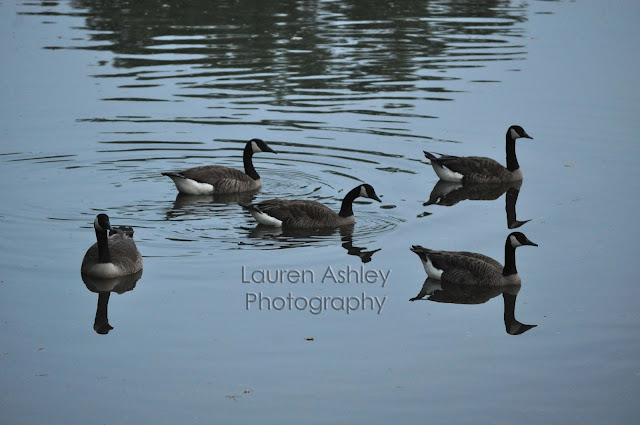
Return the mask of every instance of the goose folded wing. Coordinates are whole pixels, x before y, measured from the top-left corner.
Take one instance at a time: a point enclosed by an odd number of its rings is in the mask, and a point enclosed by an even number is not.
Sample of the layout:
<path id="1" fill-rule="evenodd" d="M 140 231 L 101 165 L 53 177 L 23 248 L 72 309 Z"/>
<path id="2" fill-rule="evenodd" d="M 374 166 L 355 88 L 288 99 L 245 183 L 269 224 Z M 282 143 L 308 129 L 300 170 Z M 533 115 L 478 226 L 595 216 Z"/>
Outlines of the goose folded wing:
<path id="1" fill-rule="evenodd" d="M 282 221 L 285 225 L 307 225 L 314 226 L 319 224 L 324 221 L 333 219 L 338 216 L 334 211 L 322 204 L 313 201 L 295 200 L 285 200 L 275 199 L 273 200 L 265 201 L 258 204 L 258 208 L 264 213 L 277 219 Z"/>
<path id="2" fill-rule="evenodd" d="M 216 183 L 223 179 L 246 181 L 248 182 L 252 180 L 248 175 L 241 171 L 233 168 L 215 165 L 208 165 L 206 166 L 200 166 L 188 169 L 183 171 L 178 174 L 184 177 L 198 182 L 216 185 Z"/>
<path id="3" fill-rule="evenodd" d="M 451 170 L 466 176 L 476 174 L 494 174 L 503 172 L 504 168 L 501 164 L 491 158 L 474 156 L 468 157 L 447 156 L 443 156 L 438 159 L 439 164 L 446 167 Z"/>
<path id="4" fill-rule="evenodd" d="M 442 279 L 457 284 L 491 285 L 501 279 L 501 267 L 499 263 L 489 257 L 480 254 L 464 252 L 436 252 L 429 254 L 429 257 L 435 267 L 444 271 Z"/>

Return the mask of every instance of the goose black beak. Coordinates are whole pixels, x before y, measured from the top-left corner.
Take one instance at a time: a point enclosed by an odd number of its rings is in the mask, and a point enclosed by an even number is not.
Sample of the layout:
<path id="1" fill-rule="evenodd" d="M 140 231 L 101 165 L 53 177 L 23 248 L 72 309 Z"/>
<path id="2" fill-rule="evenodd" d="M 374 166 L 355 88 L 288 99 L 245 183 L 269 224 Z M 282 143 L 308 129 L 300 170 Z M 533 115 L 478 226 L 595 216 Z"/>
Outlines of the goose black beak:
<path id="1" fill-rule="evenodd" d="M 381 202 L 381 201 L 378 197 L 378 196 L 374 194 L 371 198 L 372 199 L 377 200 L 375 201 Z"/>
<path id="2" fill-rule="evenodd" d="M 530 139 L 534 140 L 533 139 L 533 137 L 532 137 L 525 132 L 524 131 L 524 135 L 522 137 Z"/>
<path id="3" fill-rule="evenodd" d="M 271 148 L 267 146 L 266 148 L 266 152 L 274 153 L 276 154 L 278 153 Z"/>

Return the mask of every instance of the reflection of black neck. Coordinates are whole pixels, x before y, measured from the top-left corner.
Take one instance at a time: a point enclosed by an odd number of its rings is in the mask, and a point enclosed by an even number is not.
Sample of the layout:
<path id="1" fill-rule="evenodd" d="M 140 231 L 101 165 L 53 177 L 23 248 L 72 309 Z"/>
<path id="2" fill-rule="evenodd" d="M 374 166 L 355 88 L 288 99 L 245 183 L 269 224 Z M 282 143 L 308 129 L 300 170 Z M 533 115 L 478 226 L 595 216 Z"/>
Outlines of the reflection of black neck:
<path id="1" fill-rule="evenodd" d="M 344 217 L 349 217 L 353 216 L 352 204 L 355 199 L 359 196 L 361 190 L 361 186 L 358 186 L 347 193 L 347 194 L 343 200 L 339 214 L 339 216 Z"/>
<path id="2" fill-rule="evenodd" d="M 341 228 L 342 239 L 342 247 L 348 251 L 346 252 L 350 255 L 358 256 L 363 263 L 367 263 L 371 261 L 373 254 L 381 250 L 380 248 L 368 252 L 366 247 L 359 247 L 353 246 L 352 234 L 353 230 L 353 226 L 349 226 L 349 234 L 343 234 L 343 228 Z"/>
<path id="3" fill-rule="evenodd" d="M 109 250 L 107 233 L 106 230 L 101 230 L 95 229 L 98 247 L 98 263 L 107 263 L 111 262 L 110 252 Z"/>
<path id="4" fill-rule="evenodd" d="M 516 295 L 511 293 L 503 292 L 504 306 L 504 321 L 506 332 L 511 335 L 520 335 L 537 326 L 538 325 L 532 325 L 524 324 L 518 321 L 515 317 L 515 313 Z"/>
<path id="5" fill-rule="evenodd" d="M 531 220 L 518 221 L 516 217 L 516 204 L 518 197 L 519 193 L 519 189 L 512 186 L 507 190 L 505 200 L 505 207 L 507 220 L 507 224 L 509 229 L 514 229 L 519 227 Z"/>
<path id="6" fill-rule="evenodd" d="M 254 167 L 252 161 L 253 151 L 252 142 L 249 142 L 245 147 L 243 153 L 243 161 L 244 165 L 245 173 L 254 180 L 258 180 L 260 177 Z"/>
<path id="7" fill-rule="evenodd" d="M 515 320 L 515 313 L 516 295 L 505 292 L 503 293 L 504 305 L 504 319 L 505 325 L 508 329 L 510 324 L 512 324 Z"/>
<path id="8" fill-rule="evenodd" d="M 511 129 L 508 129 L 506 136 L 506 155 L 507 169 L 512 172 L 520 168 L 516 156 L 515 145 L 515 141 L 511 135 Z"/>
<path id="9" fill-rule="evenodd" d="M 94 323 L 94 329 L 97 333 L 102 334 L 106 334 L 113 329 L 108 322 L 108 303 L 110 296 L 111 292 L 108 291 L 104 292 L 99 292 L 99 295 L 96 313 Z"/>
<path id="10" fill-rule="evenodd" d="M 503 276 L 507 276 L 512 275 L 517 273 L 515 257 L 515 248 L 511 245 L 509 236 L 505 243 L 505 262 L 503 270 Z"/>

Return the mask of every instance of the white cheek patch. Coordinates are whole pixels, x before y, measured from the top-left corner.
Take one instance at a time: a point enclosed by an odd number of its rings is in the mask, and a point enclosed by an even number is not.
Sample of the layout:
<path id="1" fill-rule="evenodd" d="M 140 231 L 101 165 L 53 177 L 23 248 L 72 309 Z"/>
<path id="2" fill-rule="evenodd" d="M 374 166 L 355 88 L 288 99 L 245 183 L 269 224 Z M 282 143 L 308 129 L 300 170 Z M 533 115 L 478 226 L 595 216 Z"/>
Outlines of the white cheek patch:
<path id="1" fill-rule="evenodd" d="M 256 153 L 263 152 L 254 140 L 253 142 L 252 140 L 251 144 L 253 153 Z"/>
<path id="2" fill-rule="evenodd" d="M 524 244 L 520 243 L 516 237 L 512 235 L 511 237 L 510 235 L 510 242 L 511 246 L 515 248 L 523 245 Z"/>
<path id="3" fill-rule="evenodd" d="M 361 186 L 360 194 L 359 196 L 367 198 L 369 198 L 369 197 L 364 186 Z"/>
<path id="4" fill-rule="evenodd" d="M 96 217 L 94 221 L 94 228 L 98 230 L 105 230 L 99 223 L 98 217 Z"/>
<path id="5" fill-rule="evenodd" d="M 516 139 L 521 137 L 514 129 L 510 129 L 511 137 L 511 138 L 515 140 Z"/>

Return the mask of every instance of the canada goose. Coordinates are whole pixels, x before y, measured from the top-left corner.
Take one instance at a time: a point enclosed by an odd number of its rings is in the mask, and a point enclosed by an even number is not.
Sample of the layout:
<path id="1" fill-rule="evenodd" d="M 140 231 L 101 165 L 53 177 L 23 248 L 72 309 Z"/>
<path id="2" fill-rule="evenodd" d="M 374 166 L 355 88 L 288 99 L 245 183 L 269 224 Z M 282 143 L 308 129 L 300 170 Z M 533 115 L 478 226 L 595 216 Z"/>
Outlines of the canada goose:
<path id="1" fill-rule="evenodd" d="M 236 169 L 217 165 L 208 165 L 195 167 L 176 172 L 165 172 L 161 174 L 170 177 L 175 184 L 179 192 L 190 195 L 219 194 L 241 192 L 253 190 L 260 188 L 262 184 L 261 178 L 253 166 L 252 157 L 254 153 L 265 152 L 276 153 L 262 139 L 253 139 L 248 141 L 243 151 L 244 173 Z"/>
<path id="2" fill-rule="evenodd" d="M 473 156 L 467 157 L 462 157 L 446 155 L 442 155 L 438 157 L 424 150 L 425 157 L 429 159 L 434 170 L 440 179 L 447 181 L 459 181 L 473 183 L 492 183 L 522 180 L 523 175 L 518 163 L 515 150 L 515 140 L 519 138 L 527 138 L 532 139 L 521 126 L 513 125 L 507 130 L 506 137 L 506 168 L 496 161 L 490 158 Z"/>
<path id="3" fill-rule="evenodd" d="M 414 245 L 410 250 L 419 256 L 429 278 L 457 284 L 485 286 L 519 285 L 521 280 L 517 272 L 515 258 L 515 249 L 522 245 L 539 246 L 529 240 L 522 232 L 513 232 L 508 235 L 505 242 L 505 262 L 504 267 L 497 261 L 487 256 L 475 253 L 458 251 L 443 251 L 433 250 Z"/>
<path id="4" fill-rule="evenodd" d="M 381 202 L 372 186 L 368 184 L 361 184 L 347 193 L 342 203 L 340 211 L 336 213 L 326 206 L 318 202 L 309 200 L 292 200 L 272 199 L 253 204 L 240 204 L 244 209 L 248 210 L 259 223 L 270 226 L 290 228 L 319 228 L 343 226 L 355 223 L 352 204 L 357 197 L 369 198 Z"/>
<path id="5" fill-rule="evenodd" d="M 109 217 L 105 214 L 98 214 L 94 221 L 94 227 L 97 239 L 97 242 L 88 249 L 83 259 L 81 267 L 81 272 L 92 277 L 101 278 L 112 278 L 135 273 L 142 269 L 143 261 L 139 252 L 133 239 L 133 229 L 129 227 L 112 228 L 109 221 Z M 109 236 L 107 236 L 107 230 L 111 230 Z"/>

